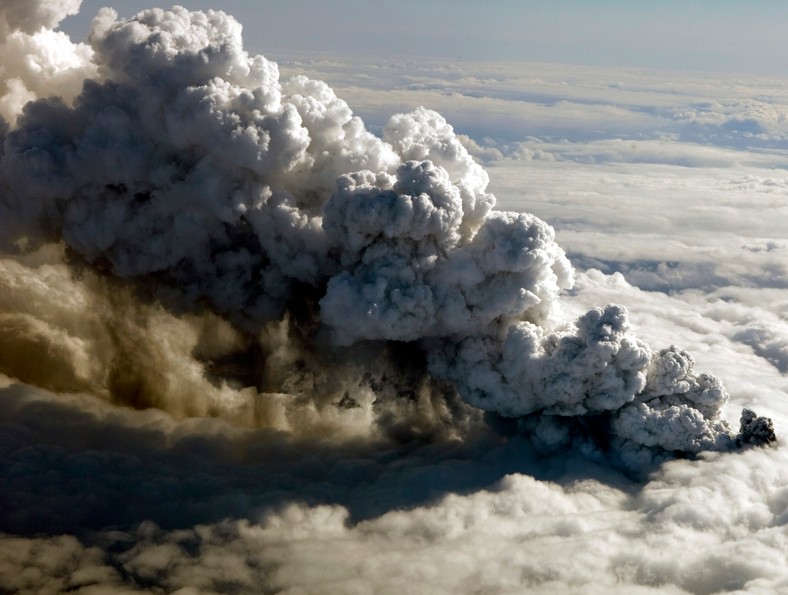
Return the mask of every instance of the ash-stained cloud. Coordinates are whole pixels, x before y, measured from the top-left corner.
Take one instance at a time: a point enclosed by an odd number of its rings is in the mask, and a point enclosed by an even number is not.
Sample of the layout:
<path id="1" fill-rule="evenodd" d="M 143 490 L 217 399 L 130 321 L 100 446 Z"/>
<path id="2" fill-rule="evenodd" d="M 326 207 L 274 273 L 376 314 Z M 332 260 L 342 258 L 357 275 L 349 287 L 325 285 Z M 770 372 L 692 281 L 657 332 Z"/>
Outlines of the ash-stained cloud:
<path id="1" fill-rule="evenodd" d="M 737 438 L 719 415 L 728 395 L 717 378 L 694 370 L 692 357 L 676 348 L 655 353 L 630 331 L 626 309 L 614 305 L 593 309 L 573 322 L 561 321 L 558 295 L 572 285 L 573 271 L 550 226 L 529 214 L 494 211 L 487 177 L 440 115 L 425 109 L 393 116 L 378 139 L 325 84 L 298 76 L 281 82 L 276 64 L 243 50 L 240 24 L 221 11 L 193 12 L 178 7 L 146 10 L 124 22 L 109 8 L 95 18 L 80 72 L 94 72 L 74 96 L 39 93 L 9 118 L 2 159 L 3 208 L 12 224 L 3 226 L 4 244 L 31 251 L 49 242 L 63 242 L 74 260 L 141 287 L 169 308 L 181 312 L 213 311 L 251 336 L 282 320 L 295 328 L 284 340 L 311 354 L 304 375 L 323 376 L 329 361 L 321 352 L 345 353 L 360 379 L 344 392 L 344 403 L 356 406 L 365 399 L 374 416 L 375 394 L 398 373 L 382 375 L 373 383 L 358 353 L 369 343 L 387 359 L 387 342 L 407 343 L 419 372 L 418 390 L 429 391 L 442 382 L 473 407 L 523 421 L 554 447 L 604 434 L 604 446 L 636 458 L 678 451 L 727 450 L 737 442 L 760 442 L 754 433 Z M 163 398 L 115 359 L 96 389 L 137 406 L 160 405 Z M 58 327 L 57 350 L 47 350 L 72 388 L 91 384 L 86 345 Z M 39 35 L 74 7 L 58 11 L 6 11 L 7 37 Z M 24 310 L 5 322 L 9 354 L 15 339 L 42 354 L 35 337 L 49 332 Z M 280 395 L 292 392 L 293 377 L 278 383 L 263 369 L 254 383 Z M 183 347 L 184 366 L 199 385 L 200 367 Z M 19 376 L 26 366 L 8 356 L 5 372 Z M 115 352 L 124 353 L 116 328 L 106 331 Z M 593 420 L 594 431 L 584 435 L 576 419 Z M 258 355 L 285 350 L 262 341 Z M 57 72 L 75 73 L 74 67 L 51 65 Z M 237 402 L 261 397 L 242 393 L 231 400 Z M 181 411 L 191 411 L 186 397 L 179 397 Z"/>

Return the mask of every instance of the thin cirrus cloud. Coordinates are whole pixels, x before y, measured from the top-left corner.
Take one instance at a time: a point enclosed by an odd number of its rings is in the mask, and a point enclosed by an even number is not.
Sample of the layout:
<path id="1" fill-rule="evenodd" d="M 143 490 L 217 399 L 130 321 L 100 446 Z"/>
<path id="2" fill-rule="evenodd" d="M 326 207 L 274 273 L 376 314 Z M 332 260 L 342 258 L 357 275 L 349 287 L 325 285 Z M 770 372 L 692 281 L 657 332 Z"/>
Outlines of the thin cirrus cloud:
<path id="1" fill-rule="evenodd" d="M 365 592 L 375 590 L 677 593 L 774 592 L 786 587 L 786 462 L 783 446 L 736 448 L 770 439 L 768 422 L 744 414 L 744 432 L 735 434 L 742 406 L 767 412 L 779 428 L 788 423 L 783 386 L 782 235 L 776 220 L 783 194 L 780 100 L 754 79 L 731 95 L 687 79 L 666 98 L 659 77 L 532 65 L 524 82 L 522 65 L 401 66 L 390 60 L 367 65 L 286 58 L 281 65 L 244 53 L 237 22 L 222 14 L 150 11 L 128 22 L 104 10 L 84 46 L 46 29 L 77 7 L 64 1 L 44 15 L 43 4 L 16 3 L 5 12 L 6 43 L 29 53 L 5 53 L 4 129 L 0 341 L 2 372 L 2 588 L 11 591 Z M 62 101 L 50 97 L 22 54 L 51 72 Z M 762 226 L 751 216 L 753 192 L 776 214 Z M 43 49 L 68 42 L 73 61 L 56 63 Z M 315 81 L 323 68 L 333 87 Z"/>

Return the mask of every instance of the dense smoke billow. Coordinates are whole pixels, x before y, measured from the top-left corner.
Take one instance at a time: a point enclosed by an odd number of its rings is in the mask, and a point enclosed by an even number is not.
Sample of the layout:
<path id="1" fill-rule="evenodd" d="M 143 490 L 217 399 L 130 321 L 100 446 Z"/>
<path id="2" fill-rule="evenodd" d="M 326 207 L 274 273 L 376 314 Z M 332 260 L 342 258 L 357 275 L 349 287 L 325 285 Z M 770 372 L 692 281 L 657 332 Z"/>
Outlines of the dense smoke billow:
<path id="1" fill-rule="evenodd" d="M 717 377 L 695 371 L 692 356 L 677 347 L 654 351 L 632 333 L 625 308 L 613 304 L 593 309 L 573 322 L 562 320 L 558 295 L 573 284 L 573 271 L 550 226 L 530 214 L 495 211 L 487 177 L 440 114 L 424 109 L 392 116 L 378 139 L 324 83 L 299 77 L 281 81 L 276 64 L 243 50 L 240 25 L 224 12 L 151 9 L 125 21 L 106 8 L 95 18 L 87 45 L 74 45 L 51 28 L 79 3 L 9 3 L 3 8 L 3 116 L 7 122 L 0 170 L 3 260 L 0 331 L 1 372 L 54 391 L 84 391 L 140 408 L 155 406 L 177 415 L 220 415 L 243 425 L 357 436 L 406 427 L 418 435 L 461 435 L 485 411 L 512 419 L 542 447 L 553 449 L 570 445 L 619 453 L 624 463 L 635 465 L 675 451 L 728 450 L 737 444 L 772 441 L 766 420 L 747 419 L 738 438 L 719 415 L 729 396 Z"/>
<path id="2" fill-rule="evenodd" d="M 604 303 L 626 289 L 654 311 L 667 304 L 628 285 L 621 275 L 574 271 L 551 226 L 532 214 L 496 210 L 487 172 L 468 154 L 481 148 L 429 108 L 394 114 L 374 135 L 327 84 L 302 76 L 280 77 L 277 64 L 243 50 L 240 24 L 223 12 L 152 9 L 124 21 L 111 9 L 101 9 L 85 43 L 74 43 L 56 27 L 80 8 L 80 0 L 0 0 L 0 593 L 332 593 L 413 592 L 656 593 L 781 592 L 788 588 L 788 467 L 784 448 L 756 448 L 776 442 L 772 421 L 749 410 L 755 390 L 728 379 L 743 410 L 737 433 L 722 411 L 729 396 L 719 377 L 696 370 L 693 355 L 679 346 L 654 348 L 637 336 L 624 306 Z M 736 302 L 704 305 L 700 294 L 692 306 L 712 308 L 707 319 L 736 320 Z M 728 347 L 719 369 L 743 352 Z M 780 325 L 766 333 L 778 349 Z"/>

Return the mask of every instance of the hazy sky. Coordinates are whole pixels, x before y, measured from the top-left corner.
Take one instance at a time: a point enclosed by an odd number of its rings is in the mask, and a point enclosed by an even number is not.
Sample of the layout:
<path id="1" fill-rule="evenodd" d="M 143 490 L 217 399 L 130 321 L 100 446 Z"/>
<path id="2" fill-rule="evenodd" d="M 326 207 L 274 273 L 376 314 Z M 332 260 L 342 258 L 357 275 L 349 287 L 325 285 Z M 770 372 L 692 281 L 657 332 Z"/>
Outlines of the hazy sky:
<path id="1" fill-rule="evenodd" d="M 665 1 L 653 3 L 612 0 L 595 1 L 495 0 L 484 3 L 461 0 L 400 0 L 396 2 L 357 0 L 269 0 L 258 2 L 227 0 L 219 6 L 243 23 L 246 46 L 252 51 L 272 54 L 285 50 L 365 53 L 383 55 L 421 55 L 454 58 L 492 58 L 616 66 L 769 73 L 774 74 L 788 72 L 788 41 L 783 31 L 788 18 L 788 3 L 771 0 L 757 0 L 745 3 L 726 0 Z M 64 29 L 78 38 L 85 33 L 89 20 L 106 1 L 85 0 L 80 15 L 65 22 Z M 157 3 L 131 0 L 118 7 L 122 17 Z M 180 3 L 190 9 L 206 9 L 212 6 L 209 0 L 186 0 Z"/>

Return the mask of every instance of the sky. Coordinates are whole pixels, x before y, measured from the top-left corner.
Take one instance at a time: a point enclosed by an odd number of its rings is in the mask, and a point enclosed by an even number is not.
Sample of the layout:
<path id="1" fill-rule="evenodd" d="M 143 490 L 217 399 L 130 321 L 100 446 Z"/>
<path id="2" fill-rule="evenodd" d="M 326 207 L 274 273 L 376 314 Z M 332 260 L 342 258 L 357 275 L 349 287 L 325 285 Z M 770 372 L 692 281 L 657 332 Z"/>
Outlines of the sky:
<path id="1" fill-rule="evenodd" d="M 788 16 L 788 7 L 778 0 L 758 0 L 749 3 L 707 0 L 650 2 L 600 1 L 495 0 L 484 4 L 462 0 L 402 1 L 309 0 L 249 2 L 230 0 L 220 6 L 244 24 L 246 45 L 254 51 L 274 56 L 281 51 L 300 51 L 365 54 L 379 56 L 435 56 L 448 59 L 528 60 L 542 62 L 704 71 L 781 74 L 788 71 L 788 61 L 783 26 Z M 80 16 L 64 21 L 64 30 L 82 36 L 91 18 L 105 2 L 85 1 Z M 152 5 L 135 0 L 114 7 L 125 17 Z M 211 9 L 209 0 L 182 2 L 188 9 Z"/>
<path id="2" fill-rule="evenodd" d="M 636 3 L 516 3 L 480 16 L 471 3 L 394 3 L 271 4 L 271 20 L 258 24 L 249 4 L 222 3 L 240 21 L 183 10 L 150 12 L 135 21 L 103 14 L 88 45 L 66 19 L 70 39 L 52 29 L 80 1 L 17 2 L 0 6 L 0 136 L 0 591 L 26 593 L 396 593 L 771 594 L 788 590 L 788 380 L 788 77 L 781 76 L 779 42 L 769 32 L 783 9 L 776 3 L 662 3 L 650 13 Z M 518 10 L 531 47 L 510 29 Z M 98 7 L 82 1 L 81 15 L 95 15 Z M 380 22 L 394 32 L 383 46 Z M 619 51 L 634 38 L 637 52 Z"/>

